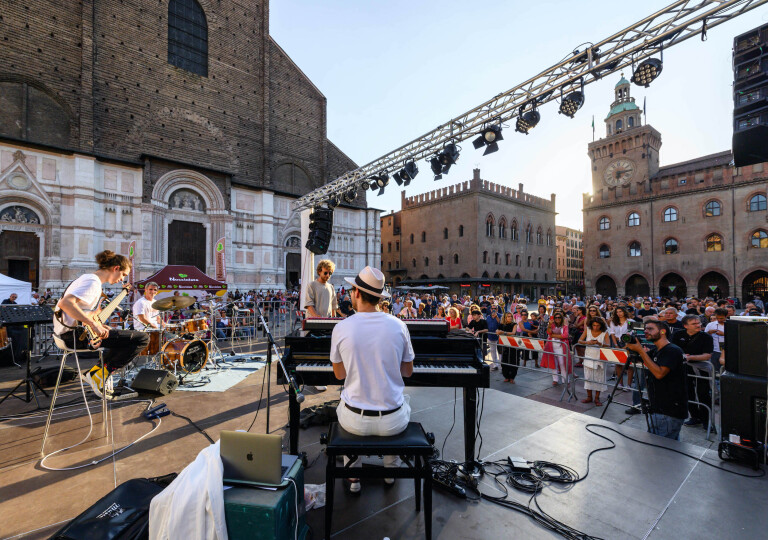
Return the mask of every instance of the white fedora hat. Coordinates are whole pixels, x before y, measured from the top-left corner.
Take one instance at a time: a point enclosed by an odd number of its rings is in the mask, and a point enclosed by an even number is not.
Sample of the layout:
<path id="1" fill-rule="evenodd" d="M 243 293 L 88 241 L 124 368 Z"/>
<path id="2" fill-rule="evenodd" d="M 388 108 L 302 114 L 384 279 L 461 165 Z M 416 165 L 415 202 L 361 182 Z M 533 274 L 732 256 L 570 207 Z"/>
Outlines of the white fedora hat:
<path id="1" fill-rule="evenodd" d="M 362 291 L 377 297 L 384 298 L 389 298 L 391 295 L 384 290 L 385 278 L 382 272 L 378 269 L 367 266 L 354 278 L 344 278 L 346 282 Z"/>

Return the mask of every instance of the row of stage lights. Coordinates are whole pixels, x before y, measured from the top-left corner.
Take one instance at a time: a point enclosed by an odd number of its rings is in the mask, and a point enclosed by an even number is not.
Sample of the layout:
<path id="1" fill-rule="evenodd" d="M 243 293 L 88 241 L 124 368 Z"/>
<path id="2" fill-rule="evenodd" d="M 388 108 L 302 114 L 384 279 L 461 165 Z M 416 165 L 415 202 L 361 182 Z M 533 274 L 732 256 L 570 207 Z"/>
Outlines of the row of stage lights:
<path id="1" fill-rule="evenodd" d="M 452 140 L 446 144 L 441 151 L 428 159 L 435 180 L 440 180 L 458 160 L 461 148 Z M 472 144 L 475 149 L 485 148 L 483 156 L 499 151 L 498 141 L 503 141 L 501 122 L 495 122 L 485 126 Z M 634 70 L 631 82 L 639 86 L 649 87 L 650 83 L 661 74 L 664 59 L 648 58 Z M 537 108 L 537 100 L 532 100 L 522 105 L 519 110 L 514 131 L 527 135 L 539 123 L 541 116 Z M 582 80 L 580 89 L 561 97 L 559 113 L 572 119 L 585 102 Z M 420 171 L 412 158 L 404 162 L 404 167 L 392 175 L 398 186 L 408 186 Z M 382 196 L 390 180 L 388 172 L 384 171 L 374 175 L 367 181 L 359 185 L 364 189 L 379 190 L 377 195 Z M 351 187 L 343 196 L 344 202 L 353 203 L 357 195 L 357 187 Z M 339 195 L 332 195 L 327 202 L 329 207 L 336 208 L 341 202 Z M 539 98 L 541 100 L 549 96 L 551 92 Z"/>

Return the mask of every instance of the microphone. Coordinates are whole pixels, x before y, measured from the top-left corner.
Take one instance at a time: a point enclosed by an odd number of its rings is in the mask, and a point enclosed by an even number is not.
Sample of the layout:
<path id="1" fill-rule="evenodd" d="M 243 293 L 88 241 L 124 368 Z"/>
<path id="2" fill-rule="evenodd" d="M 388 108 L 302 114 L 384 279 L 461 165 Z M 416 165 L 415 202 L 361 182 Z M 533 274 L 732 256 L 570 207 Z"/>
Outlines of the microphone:
<path id="1" fill-rule="evenodd" d="M 297 403 L 302 404 L 305 400 L 305 396 L 298 390 L 298 386 L 295 380 L 295 378 L 291 377 L 289 383 L 290 381 L 290 384 L 293 388 L 296 394 L 296 397 Z"/>

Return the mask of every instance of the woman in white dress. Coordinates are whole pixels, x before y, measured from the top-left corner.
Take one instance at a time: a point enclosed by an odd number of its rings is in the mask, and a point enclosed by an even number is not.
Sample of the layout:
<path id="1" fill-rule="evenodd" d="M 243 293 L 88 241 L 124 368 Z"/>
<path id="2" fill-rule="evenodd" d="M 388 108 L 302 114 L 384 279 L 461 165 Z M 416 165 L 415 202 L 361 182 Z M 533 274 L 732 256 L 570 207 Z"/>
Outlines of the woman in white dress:
<path id="1" fill-rule="evenodd" d="M 602 404 L 599 399 L 601 391 L 605 391 L 607 388 L 606 382 L 605 363 L 598 360 L 600 356 L 599 351 L 600 347 L 609 347 L 609 339 L 605 320 L 599 317 L 591 318 L 589 326 L 584 330 L 578 343 L 586 346 L 584 364 L 584 386 L 588 396 L 580 401 L 583 403 L 589 403 L 593 401 L 593 391 L 595 392 L 594 401 L 595 406 L 601 406 Z"/>

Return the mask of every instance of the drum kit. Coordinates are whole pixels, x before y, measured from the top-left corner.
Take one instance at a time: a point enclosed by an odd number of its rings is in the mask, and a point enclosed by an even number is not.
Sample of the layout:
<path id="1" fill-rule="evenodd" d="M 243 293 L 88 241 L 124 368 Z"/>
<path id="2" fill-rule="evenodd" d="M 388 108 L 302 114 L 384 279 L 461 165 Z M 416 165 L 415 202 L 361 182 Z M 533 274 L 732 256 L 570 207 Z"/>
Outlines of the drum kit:
<path id="1" fill-rule="evenodd" d="M 221 354 L 216 344 L 215 335 L 209 326 L 208 320 L 200 315 L 206 312 L 201 309 L 194 309 L 181 312 L 186 316 L 193 317 L 188 319 L 184 319 L 172 324 L 166 324 L 163 329 L 155 329 L 147 331 L 150 341 L 146 348 L 140 352 L 140 356 L 150 356 L 154 363 L 176 373 L 180 371 L 186 374 L 196 374 L 204 368 L 209 358 L 209 354 L 215 351 Z M 196 298 L 189 296 L 170 297 L 157 300 L 152 304 L 152 308 L 158 310 L 167 317 L 174 313 L 189 307 L 196 302 Z"/>

